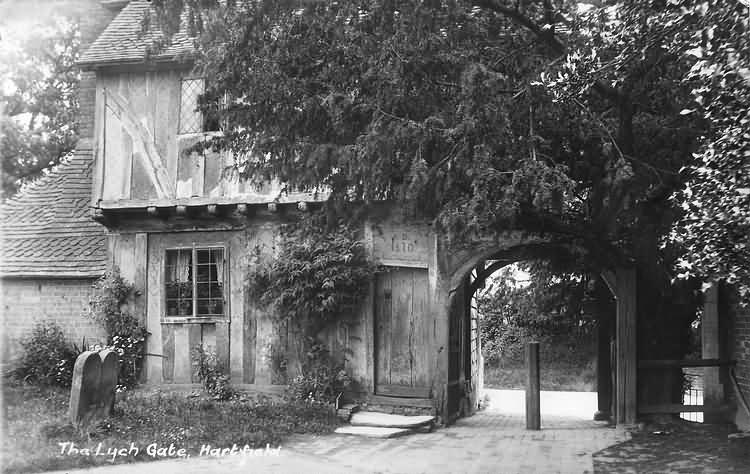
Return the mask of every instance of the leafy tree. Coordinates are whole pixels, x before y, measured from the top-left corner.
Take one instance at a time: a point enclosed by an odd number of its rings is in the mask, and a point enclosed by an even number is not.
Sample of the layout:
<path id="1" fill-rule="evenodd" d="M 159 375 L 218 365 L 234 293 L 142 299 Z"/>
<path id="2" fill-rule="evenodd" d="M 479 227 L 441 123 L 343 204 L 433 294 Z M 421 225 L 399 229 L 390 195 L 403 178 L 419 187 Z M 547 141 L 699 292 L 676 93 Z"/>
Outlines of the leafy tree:
<path id="1" fill-rule="evenodd" d="M 57 163 L 74 148 L 77 138 L 77 120 L 78 108 L 77 89 L 79 74 L 74 65 L 79 49 L 79 37 L 77 25 L 63 18 L 56 18 L 55 23 L 40 30 L 40 34 L 17 45 L 0 50 L 0 83 L 2 87 L 2 98 L 0 102 L 0 156 L 3 174 L 2 197 L 7 198 L 16 192 L 22 183 L 32 180 Z"/>
<path id="2" fill-rule="evenodd" d="M 674 196 L 685 212 L 669 238 L 684 247 L 685 252 L 678 265 L 684 275 L 699 274 L 736 284 L 745 303 L 750 300 L 750 133 L 750 12 L 750 4 L 746 2 L 728 2 L 708 1 L 691 5 L 691 11 L 701 14 L 704 19 L 700 28 L 695 31 L 685 45 L 685 54 L 691 56 L 693 65 L 686 79 L 696 85 L 693 90 L 694 102 L 682 112 L 703 117 L 710 125 L 694 162 L 687 169 L 688 185 Z"/>
<path id="3" fill-rule="evenodd" d="M 513 226 L 545 231 L 621 261 L 653 252 L 633 243 L 646 233 L 653 244 L 672 220 L 666 198 L 680 183 L 678 171 L 690 161 L 703 127 L 697 116 L 679 113 L 690 100 L 691 86 L 682 82 L 692 63 L 663 45 L 667 31 L 680 30 L 698 20 L 688 17 L 678 25 L 660 24 L 670 7 L 643 0 L 580 13 L 575 2 L 431 1 L 335 2 L 202 2 L 188 1 L 153 2 L 167 12 L 191 8 L 194 28 L 201 33 L 199 67 L 211 81 L 203 107 L 216 110 L 225 93 L 234 99 L 221 112 L 229 125 L 224 136 L 212 143 L 247 158 L 244 169 L 253 177 L 278 176 L 293 188 L 312 189 L 325 185 L 334 199 L 366 203 L 378 200 L 405 200 L 458 237 L 498 232 Z M 561 24 L 568 33 L 556 33 Z"/>
<path id="4" fill-rule="evenodd" d="M 635 263 L 638 269 L 639 355 L 677 359 L 683 354 L 682 331 L 694 319 L 695 284 L 673 281 L 672 266 L 694 240 L 663 240 L 683 211 L 669 198 L 690 177 L 680 171 L 693 165 L 706 137 L 716 132 L 713 115 L 684 112 L 695 107 L 696 89 L 722 83 L 720 78 L 703 74 L 693 50 L 698 39 L 711 36 L 711 23 L 746 10 L 738 1 L 650 0 L 579 2 L 560 0 L 515 1 L 491 0 L 387 0 L 370 2 L 154 0 L 164 26 L 175 29 L 177 13 L 186 8 L 192 29 L 200 34 L 198 67 L 211 82 L 202 107 L 222 113 L 229 127 L 211 145 L 231 150 L 245 162 L 247 173 L 256 177 L 278 176 L 292 188 L 310 189 L 327 186 L 333 202 L 347 201 L 365 205 L 376 200 L 396 200 L 433 219 L 457 242 L 467 243 L 476 234 L 500 234 L 509 227 L 538 231 L 586 250 L 577 270 Z M 736 20 L 726 34 L 737 40 L 746 20 Z M 708 207 L 716 205 L 716 197 L 704 192 Z M 225 94 L 232 98 L 224 109 L 219 105 Z M 715 60 L 730 59 L 729 48 Z"/>
<path id="5" fill-rule="evenodd" d="M 533 339 L 544 343 L 545 351 L 555 357 L 565 353 L 569 347 L 589 348 L 595 321 L 591 315 L 584 313 L 582 304 L 590 281 L 586 275 L 555 272 L 547 263 L 539 261 L 506 267 L 492 278 L 489 287 L 481 292 L 478 299 L 478 309 L 482 317 L 481 330 L 482 347 L 486 363 L 497 366 L 503 360 L 517 363 L 523 361 L 525 342 Z M 516 278 L 518 269 L 526 270 L 528 281 L 519 282 Z M 581 351 L 584 357 L 590 355 L 585 351 Z M 588 337 L 589 344 L 584 343 Z"/>

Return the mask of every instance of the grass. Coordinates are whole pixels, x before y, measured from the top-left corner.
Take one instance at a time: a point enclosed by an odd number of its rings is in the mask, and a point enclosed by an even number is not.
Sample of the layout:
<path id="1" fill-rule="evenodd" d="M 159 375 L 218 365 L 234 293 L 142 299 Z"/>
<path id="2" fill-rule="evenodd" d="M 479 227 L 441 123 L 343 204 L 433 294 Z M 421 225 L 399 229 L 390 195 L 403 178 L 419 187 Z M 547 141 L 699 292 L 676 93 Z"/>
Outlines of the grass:
<path id="1" fill-rule="evenodd" d="M 69 394 L 68 390 L 6 384 L 2 389 L 8 417 L 4 420 L 4 441 L 0 450 L 2 458 L 2 472 L 34 472 L 163 459 L 167 457 L 179 457 L 178 449 L 184 449 L 183 455 L 198 456 L 204 444 L 216 448 L 231 448 L 235 444 L 241 449 L 247 444 L 251 449 L 278 448 L 287 437 L 295 433 L 329 433 L 339 424 L 335 414 L 326 406 L 278 401 L 262 396 L 241 395 L 229 401 L 215 401 L 202 394 L 168 393 L 157 391 L 134 391 L 118 402 L 113 416 L 86 429 L 79 429 L 69 424 L 66 417 Z M 166 451 L 149 453 L 147 447 L 155 443 Z M 74 443 L 66 446 L 66 453 L 60 443 Z M 119 455 L 107 449 L 122 450 Z M 139 451 L 130 450 L 131 442 Z M 171 443 L 174 447 L 172 452 L 167 451 Z M 79 451 L 88 447 L 90 452 Z"/>
<path id="2" fill-rule="evenodd" d="M 595 368 L 588 366 L 580 367 L 576 366 L 540 367 L 540 376 L 541 390 L 548 391 L 576 391 L 591 392 L 596 391 L 596 377 Z M 526 389 L 527 368 L 519 364 L 501 367 L 494 367 L 486 366 L 484 373 L 484 386 L 488 388 L 501 389 Z"/>

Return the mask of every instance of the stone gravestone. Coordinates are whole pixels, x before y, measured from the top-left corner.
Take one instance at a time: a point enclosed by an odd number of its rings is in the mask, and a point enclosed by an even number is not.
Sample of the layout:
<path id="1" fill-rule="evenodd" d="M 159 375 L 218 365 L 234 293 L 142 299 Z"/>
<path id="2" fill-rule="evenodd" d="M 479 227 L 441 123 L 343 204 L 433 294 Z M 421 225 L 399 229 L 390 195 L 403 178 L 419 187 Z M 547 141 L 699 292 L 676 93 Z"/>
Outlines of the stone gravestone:
<path id="1" fill-rule="evenodd" d="M 99 391 L 99 385 L 101 377 L 101 359 L 98 353 L 93 351 L 86 351 L 81 354 L 77 358 L 74 366 L 70 400 L 69 415 L 70 421 L 74 424 L 86 424 L 92 419 L 94 414 L 92 409 L 98 405 Z"/>
<path id="2" fill-rule="evenodd" d="M 111 415 L 113 411 L 115 402 L 115 392 L 118 380 L 119 368 L 118 354 L 112 350 L 104 350 L 99 352 L 99 356 L 101 360 L 101 373 L 99 385 L 99 406 L 100 410 L 99 415 L 103 418 Z"/>
<path id="3" fill-rule="evenodd" d="M 72 423 L 78 425 L 85 425 L 97 418 L 102 418 L 111 414 L 114 405 L 115 395 L 115 389 L 117 382 L 119 366 L 117 354 L 109 349 L 99 352 L 87 351 L 79 355 L 74 366 L 70 400 L 69 417 Z"/>

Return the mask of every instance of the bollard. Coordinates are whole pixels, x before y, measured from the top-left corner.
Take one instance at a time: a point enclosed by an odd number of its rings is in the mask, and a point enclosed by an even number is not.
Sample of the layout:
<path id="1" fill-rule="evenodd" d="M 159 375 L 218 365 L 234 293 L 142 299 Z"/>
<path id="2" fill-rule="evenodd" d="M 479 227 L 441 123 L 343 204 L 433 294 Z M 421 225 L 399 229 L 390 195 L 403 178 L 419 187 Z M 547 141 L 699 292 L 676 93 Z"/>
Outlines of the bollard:
<path id="1" fill-rule="evenodd" d="M 527 345 L 526 358 L 527 370 L 526 405 L 526 428 L 529 430 L 540 430 L 541 426 L 540 403 L 540 384 L 539 361 L 539 342 L 529 342 Z"/>

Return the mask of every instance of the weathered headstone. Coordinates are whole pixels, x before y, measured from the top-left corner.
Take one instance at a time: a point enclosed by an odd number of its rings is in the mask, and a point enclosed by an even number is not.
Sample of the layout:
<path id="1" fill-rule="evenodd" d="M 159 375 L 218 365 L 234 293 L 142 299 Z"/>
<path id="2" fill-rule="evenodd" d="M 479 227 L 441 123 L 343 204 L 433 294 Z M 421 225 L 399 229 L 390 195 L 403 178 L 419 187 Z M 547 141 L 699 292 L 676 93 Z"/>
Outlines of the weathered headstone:
<path id="1" fill-rule="evenodd" d="M 115 390 L 118 379 L 119 365 L 117 352 L 110 350 L 97 351 L 87 351 L 79 355 L 74 366 L 73 379 L 70 398 L 69 417 L 71 422 L 77 425 L 85 425 L 96 419 L 104 418 L 112 414 L 115 401 Z"/>
<path id="2" fill-rule="evenodd" d="M 74 367 L 70 398 L 69 415 L 70 421 L 74 424 L 86 424 L 90 422 L 98 405 L 100 392 L 99 388 L 101 377 L 101 359 L 98 353 L 93 351 L 85 351 L 77 357 Z"/>
<path id="3" fill-rule="evenodd" d="M 101 360 L 101 367 L 99 387 L 99 405 L 100 411 L 98 415 L 106 417 L 112 414 L 114 408 L 115 398 L 115 392 L 118 379 L 119 367 L 118 354 L 112 350 L 104 350 L 99 352 L 99 356 Z"/>

